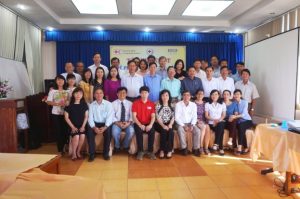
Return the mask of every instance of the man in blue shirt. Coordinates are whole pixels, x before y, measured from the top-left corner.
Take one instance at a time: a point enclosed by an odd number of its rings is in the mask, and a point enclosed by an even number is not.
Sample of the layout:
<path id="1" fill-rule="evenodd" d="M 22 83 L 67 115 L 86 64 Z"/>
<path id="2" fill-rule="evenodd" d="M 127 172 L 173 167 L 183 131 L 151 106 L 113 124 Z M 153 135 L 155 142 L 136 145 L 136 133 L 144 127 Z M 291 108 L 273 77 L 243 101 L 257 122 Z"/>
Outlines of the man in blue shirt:
<path id="1" fill-rule="evenodd" d="M 236 73 L 230 77 L 234 79 L 234 82 L 238 82 L 238 81 L 242 80 L 242 72 L 244 68 L 245 70 L 245 66 L 244 62 L 238 62 L 235 64 L 236 68 Z"/>
<path id="2" fill-rule="evenodd" d="M 203 87 L 201 79 L 197 77 L 195 77 L 196 71 L 194 67 L 190 67 L 188 70 L 188 77 L 184 78 L 181 83 L 181 87 L 182 91 L 189 91 L 193 100 L 195 97 L 197 89 L 198 90 L 203 90 Z"/>
<path id="3" fill-rule="evenodd" d="M 156 73 L 157 64 L 153 62 L 154 63 L 150 63 L 149 68 L 149 74 L 145 75 L 144 78 L 144 85 L 148 87 L 150 90 L 149 97 L 150 101 L 154 102 L 154 103 L 158 101 L 159 100 L 159 96 L 160 88 L 162 77 L 157 74 Z"/>
<path id="4" fill-rule="evenodd" d="M 95 101 L 90 104 L 89 111 L 89 115 L 88 122 L 89 126 L 88 130 L 88 134 L 89 154 L 89 162 L 93 161 L 95 157 L 95 138 L 96 134 L 102 134 L 104 138 L 103 151 L 103 157 L 106 161 L 110 159 L 109 153 L 111 138 L 111 127 L 113 120 L 113 109 L 112 104 L 108 101 L 103 99 L 104 95 L 103 89 L 98 87 L 94 91 L 94 93 Z"/>
<path id="5" fill-rule="evenodd" d="M 167 70 L 168 74 L 168 77 L 162 80 L 161 85 L 160 91 L 165 89 L 169 90 L 172 98 L 172 103 L 175 102 L 176 102 L 181 99 L 181 83 L 179 79 L 177 79 L 174 77 L 176 73 L 175 70 L 176 69 L 172 66 L 169 66 Z"/>
<path id="6" fill-rule="evenodd" d="M 159 74 L 157 75 L 161 76 L 162 79 L 164 79 L 168 76 L 167 69 L 167 58 L 165 56 L 161 56 L 160 58 L 159 56 L 159 67 L 157 67 L 156 74 Z"/>

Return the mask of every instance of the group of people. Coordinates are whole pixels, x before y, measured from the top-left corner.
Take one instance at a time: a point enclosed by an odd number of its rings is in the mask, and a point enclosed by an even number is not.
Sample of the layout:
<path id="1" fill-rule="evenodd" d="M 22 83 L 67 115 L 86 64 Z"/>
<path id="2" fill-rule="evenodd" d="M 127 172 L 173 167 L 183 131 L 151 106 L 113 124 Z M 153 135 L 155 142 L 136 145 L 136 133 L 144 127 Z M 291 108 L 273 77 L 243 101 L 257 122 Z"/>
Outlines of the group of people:
<path id="1" fill-rule="evenodd" d="M 56 135 L 58 151 L 62 153 L 70 135 L 72 147 L 72 161 L 83 157 L 80 153 L 86 135 L 88 140 L 89 150 L 89 161 L 93 161 L 95 157 L 95 138 L 96 134 L 102 134 L 104 139 L 103 150 L 103 159 L 110 160 L 109 151 L 111 139 L 114 139 L 115 146 L 114 151 L 116 153 L 123 149 L 128 151 L 132 136 L 136 136 L 138 150 L 136 158 L 141 161 L 145 154 L 151 159 L 157 159 L 153 151 L 155 132 L 160 132 L 160 148 L 158 154 L 159 158 L 171 158 L 173 151 L 174 130 L 177 129 L 180 142 L 181 153 L 185 156 L 189 153 L 186 140 L 186 133 L 192 133 L 193 145 L 192 153 L 196 156 L 203 154 L 210 155 L 209 142 L 211 129 L 215 134 L 215 139 L 212 150 L 224 156 L 223 141 L 224 129 L 228 129 L 230 136 L 228 143 L 235 150 L 235 154 L 243 154 L 249 152 L 245 132 L 253 126 L 252 117 L 254 113 L 255 101 L 259 96 L 255 84 L 250 81 L 250 71 L 246 69 L 243 62 L 236 63 L 236 74 L 230 75 L 227 59 L 219 61 L 217 56 L 212 56 L 209 64 L 204 60 L 196 59 L 193 65 L 185 71 L 184 61 L 180 59 L 176 60 L 174 66 L 167 66 L 167 59 L 164 55 L 157 59 L 152 55 L 145 59 L 136 58 L 129 60 L 126 67 L 120 67 L 120 60 L 116 57 L 112 58 L 109 69 L 101 63 L 101 53 L 95 53 L 93 57 L 94 64 L 85 69 L 83 62 L 77 62 L 75 74 L 73 65 L 70 61 L 65 64 L 66 73 L 56 76 L 54 87 L 48 92 L 47 103 L 52 106 L 53 125 Z M 148 148 L 146 154 L 143 145 L 143 134 L 148 134 Z M 124 140 L 120 143 L 120 136 L 122 131 L 126 132 Z"/>

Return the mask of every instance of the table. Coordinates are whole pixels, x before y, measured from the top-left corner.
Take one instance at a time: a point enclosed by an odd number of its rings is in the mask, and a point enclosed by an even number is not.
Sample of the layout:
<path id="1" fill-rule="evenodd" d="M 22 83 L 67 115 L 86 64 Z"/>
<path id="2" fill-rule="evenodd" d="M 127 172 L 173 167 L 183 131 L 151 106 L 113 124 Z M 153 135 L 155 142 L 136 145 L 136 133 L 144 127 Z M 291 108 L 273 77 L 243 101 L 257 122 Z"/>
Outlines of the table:
<path id="1" fill-rule="evenodd" d="M 282 172 L 286 172 L 285 192 L 289 195 L 292 189 L 300 186 L 300 183 L 292 183 L 291 178 L 292 174 L 300 175 L 300 134 L 298 134 L 283 130 L 279 127 L 272 127 L 271 124 L 261 124 L 256 127 L 254 139 L 252 143 L 250 155 L 253 161 L 256 161 L 258 158 L 263 156 L 265 158 L 273 161 L 273 170 Z"/>

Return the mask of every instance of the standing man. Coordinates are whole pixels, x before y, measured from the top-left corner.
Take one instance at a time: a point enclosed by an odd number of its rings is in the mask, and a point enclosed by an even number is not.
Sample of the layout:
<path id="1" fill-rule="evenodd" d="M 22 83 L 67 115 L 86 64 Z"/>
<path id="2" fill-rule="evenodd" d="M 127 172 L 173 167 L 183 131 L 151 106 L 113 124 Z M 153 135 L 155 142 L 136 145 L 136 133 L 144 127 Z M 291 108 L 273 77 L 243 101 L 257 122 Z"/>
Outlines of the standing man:
<path id="1" fill-rule="evenodd" d="M 66 80 L 68 79 L 66 78 L 68 74 L 73 74 L 75 77 L 76 81 L 76 85 L 78 85 L 78 84 L 81 80 L 82 79 L 80 75 L 74 72 L 74 67 L 72 63 L 73 62 L 66 62 L 65 65 L 65 70 L 66 72 L 61 74 L 65 79 Z"/>
<path id="2" fill-rule="evenodd" d="M 76 71 L 82 78 L 83 72 L 85 67 L 83 62 L 82 61 L 78 61 L 76 64 Z"/>
<path id="3" fill-rule="evenodd" d="M 156 75 L 157 73 L 160 77 L 161 76 L 162 79 L 164 79 L 168 76 L 167 69 L 167 60 L 165 56 L 161 56 L 160 58 L 159 56 L 159 66 L 156 71 Z M 151 89 L 150 90 L 151 92 Z"/>
<path id="4" fill-rule="evenodd" d="M 149 68 L 149 74 L 146 74 L 144 77 L 144 85 L 148 87 L 150 91 L 149 95 L 149 99 L 153 102 L 155 103 L 158 102 L 159 98 L 159 94 L 161 85 L 161 81 L 162 79 L 160 75 L 156 74 L 156 71 L 157 65 L 154 61 L 153 63 L 150 63 Z"/>
<path id="5" fill-rule="evenodd" d="M 244 62 L 237 62 L 236 65 L 236 72 L 233 76 L 232 74 L 232 78 L 234 79 L 234 83 L 235 82 L 242 80 L 242 72 L 245 68 L 245 66 Z"/>
<path id="6" fill-rule="evenodd" d="M 193 64 L 194 68 L 195 68 L 196 72 L 195 76 L 201 79 L 201 80 L 205 78 L 206 78 L 206 74 L 204 70 L 201 69 L 201 61 L 200 59 L 196 59 Z"/>
<path id="7" fill-rule="evenodd" d="M 201 63 L 201 68 L 205 73 L 205 70 L 208 66 L 208 61 L 206 60 L 202 60 Z"/>
<path id="8" fill-rule="evenodd" d="M 89 115 L 88 122 L 89 126 L 88 131 L 89 156 L 89 162 L 93 161 L 95 157 L 95 135 L 98 134 L 102 134 L 104 138 L 103 151 L 103 156 L 104 160 L 109 160 L 110 158 L 109 154 L 111 137 L 111 127 L 113 120 L 113 108 L 111 103 L 110 102 L 103 99 L 104 95 L 103 89 L 99 87 L 97 87 L 94 91 L 94 95 L 95 101 L 90 104 L 89 109 Z"/>
<path id="9" fill-rule="evenodd" d="M 122 87 L 126 87 L 128 91 L 127 94 L 127 99 L 132 102 L 138 98 L 139 96 L 139 90 L 144 84 L 143 78 L 140 74 L 139 76 L 136 72 L 137 70 L 136 62 L 135 64 L 134 60 L 131 60 L 127 63 L 129 74 L 125 75 L 121 80 L 121 85 Z"/>
<path id="10" fill-rule="evenodd" d="M 235 83 L 235 88 L 241 90 L 244 101 L 245 99 L 248 103 L 248 110 L 251 117 L 253 117 L 255 108 L 256 100 L 258 97 L 259 99 L 259 94 L 255 84 L 253 83 L 249 80 L 251 75 L 250 71 L 248 69 L 244 69 L 241 74 L 243 79 Z"/>
<path id="11" fill-rule="evenodd" d="M 215 89 L 219 91 L 220 89 L 219 81 L 218 78 L 213 77 L 214 71 L 213 67 L 209 66 L 206 69 L 206 78 L 202 80 L 204 92 L 204 101 L 208 102 L 210 96 L 210 92 Z"/>
<path id="12" fill-rule="evenodd" d="M 142 160 L 144 155 L 143 146 L 143 133 L 148 134 L 148 154 L 150 159 L 155 160 L 156 158 L 155 154 L 153 152 L 153 146 L 154 142 L 155 132 L 153 125 L 155 121 L 155 104 L 149 100 L 148 101 L 149 92 L 149 88 L 146 86 L 144 86 L 140 88 L 140 92 L 141 98 L 135 101 L 132 106 L 133 118 L 138 148 L 137 160 Z"/>
<path id="13" fill-rule="evenodd" d="M 168 73 L 168 77 L 162 80 L 161 85 L 160 91 L 161 90 L 165 90 L 163 89 L 169 90 L 170 93 L 172 98 L 172 103 L 177 103 L 181 98 L 181 81 L 178 79 L 177 79 L 174 77 L 176 73 L 175 70 L 175 68 L 171 66 L 169 66 L 167 70 Z"/>
<path id="14" fill-rule="evenodd" d="M 191 95 L 192 99 L 195 99 L 196 95 L 196 91 L 199 90 L 203 90 L 203 87 L 202 82 L 200 78 L 196 77 L 195 76 L 196 71 L 194 67 L 190 67 L 188 70 L 188 77 L 184 78 L 181 82 L 181 90 L 184 91 L 189 91 L 190 95 Z"/>
<path id="15" fill-rule="evenodd" d="M 112 101 L 112 105 L 114 110 L 114 117 L 113 119 L 114 123 L 112 127 L 112 135 L 114 139 L 115 143 L 115 150 L 113 151 L 117 152 L 120 151 L 121 146 L 120 145 L 120 136 L 122 131 L 125 131 L 126 134 L 123 143 L 123 150 L 124 148 L 127 152 L 128 151 L 130 142 L 133 135 L 134 135 L 134 131 L 132 119 L 132 102 L 128 101 L 126 98 L 127 92 L 127 88 L 123 87 L 119 87 L 117 91 L 118 99 L 113 102 Z"/>
<path id="16" fill-rule="evenodd" d="M 153 55 L 149 55 L 147 58 L 148 65 L 149 64 L 154 62 L 155 64 L 156 60 L 156 57 Z"/>
<path id="17" fill-rule="evenodd" d="M 220 70 L 219 61 L 218 57 L 214 55 L 214 56 L 211 57 L 211 62 L 210 60 L 211 65 L 213 68 L 214 72 L 213 77 L 217 78 L 220 77 Z"/>
<path id="18" fill-rule="evenodd" d="M 219 85 L 220 91 L 222 94 L 224 90 L 229 90 L 231 93 L 231 98 L 233 97 L 233 93 L 235 89 L 234 82 L 234 80 L 230 77 L 229 76 L 228 68 L 226 66 L 222 66 L 224 67 L 221 67 L 221 77 L 219 77 Z"/>
<path id="19" fill-rule="evenodd" d="M 109 72 L 107 67 L 106 66 L 101 64 L 101 54 L 98 52 L 96 52 L 95 54 L 94 52 L 93 59 L 94 64 L 88 67 L 92 72 L 92 77 L 94 78 L 95 76 L 95 72 L 97 68 L 98 67 L 102 67 L 104 70 L 105 74 L 105 78 L 107 77 Z"/>
<path id="20" fill-rule="evenodd" d="M 187 145 L 186 140 L 186 133 L 189 131 L 193 133 L 193 145 L 194 155 L 199 157 L 200 155 L 200 139 L 201 133 L 200 129 L 196 126 L 197 120 L 197 107 L 195 103 L 190 101 L 191 97 L 191 95 L 189 91 L 183 91 L 183 100 L 179 102 L 176 104 L 175 113 L 175 120 L 178 126 L 178 134 L 183 155 L 187 155 L 188 153 Z"/>

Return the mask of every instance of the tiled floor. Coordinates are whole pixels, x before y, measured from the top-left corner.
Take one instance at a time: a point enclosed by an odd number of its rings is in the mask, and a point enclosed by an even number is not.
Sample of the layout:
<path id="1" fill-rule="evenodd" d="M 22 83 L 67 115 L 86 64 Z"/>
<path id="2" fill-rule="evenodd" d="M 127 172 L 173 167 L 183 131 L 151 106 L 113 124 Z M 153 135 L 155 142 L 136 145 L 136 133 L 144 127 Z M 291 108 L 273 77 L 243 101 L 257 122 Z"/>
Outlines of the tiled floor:
<path id="1" fill-rule="evenodd" d="M 121 153 L 113 156 L 110 161 L 106 161 L 102 160 L 101 155 L 97 156 L 94 162 L 91 163 L 86 160 L 82 160 L 73 162 L 67 157 L 62 157 L 61 168 L 61 174 L 76 175 L 96 179 L 102 182 L 108 199 L 132 199 L 136 199 L 140 198 L 145 199 L 149 198 L 154 199 L 158 198 L 177 199 L 201 198 L 202 199 L 241 199 L 271 199 L 280 198 L 277 193 L 277 189 L 273 184 L 273 179 L 277 176 L 273 173 L 266 176 L 260 176 L 260 169 L 268 167 L 272 165 L 268 162 L 251 162 L 249 158 L 245 156 L 237 158 L 229 155 L 222 157 L 218 156 L 202 157 L 198 158 L 191 155 L 186 157 L 175 154 L 171 160 L 162 160 L 158 159 L 154 161 L 146 158 L 142 161 L 137 161 L 133 156 L 129 156 L 125 153 Z M 30 151 L 30 153 L 55 153 L 55 145 L 49 144 L 37 150 Z M 300 198 L 300 196 L 294 195 L 295 198 Z"/>

